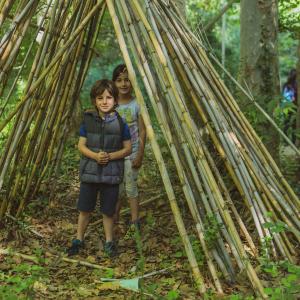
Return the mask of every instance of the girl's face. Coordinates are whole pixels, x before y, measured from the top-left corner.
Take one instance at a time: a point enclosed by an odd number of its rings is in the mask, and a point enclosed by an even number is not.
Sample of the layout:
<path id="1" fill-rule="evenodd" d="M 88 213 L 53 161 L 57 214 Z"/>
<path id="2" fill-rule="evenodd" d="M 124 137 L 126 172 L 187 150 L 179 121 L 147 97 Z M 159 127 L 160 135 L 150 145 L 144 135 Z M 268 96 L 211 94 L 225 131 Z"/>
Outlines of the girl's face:
<path id="1" fill-rule="evenodd" d="M 126 95 L 131 94 L 131 92 L 132 88 L 131 83 L 128 77 L 128 72 L 126 71 L 122 73 L 120 73 L 120 74 L 117 78 L 115 82 L 115 84 L 118 89 L 120 95 Z"/>
<path id="2" fill-rule="evenodd" d="M 96 106 L 98 110 L 99 111 L 103 113 L 108 113 L 112 111 L 114 109 L 115 105 L 115 99 L 107 90 L 103 90 L 105 91 L 100 95 L 96 96 L 95 103 Z"/>

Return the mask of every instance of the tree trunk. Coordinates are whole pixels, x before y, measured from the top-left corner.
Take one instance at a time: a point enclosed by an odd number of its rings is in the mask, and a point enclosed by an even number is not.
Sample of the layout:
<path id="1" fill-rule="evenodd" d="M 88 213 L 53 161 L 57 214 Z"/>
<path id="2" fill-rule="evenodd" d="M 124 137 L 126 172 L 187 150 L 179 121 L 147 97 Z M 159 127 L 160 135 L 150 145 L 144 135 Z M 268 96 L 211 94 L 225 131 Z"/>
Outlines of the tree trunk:
<path id="1" fill-rule="evenodd" d="M 297 105 L 296 124 L 296 145 L 299 149 L 300 147 L 300 33 L 298 36 L 298 45 L 297 54 L 298 58 L 297 67 L 297 73 L 296 77 L 297 81 L 297 101 L 296 105 Z M 297 160 L 298 162 L 298 169 L 296 172 L 296 176 L 299 186 L 300 184 L 300 159 L 299 156 Z"/>
<path id="2" fill-rule="evenodd" d="M 240 22 L 241 26 L 240 39 L 240 63 L 239 80 L 245 86 L 245 81 L 254 98 L 271 116 L 280 96 L 279 68 L 277 42 L 278 32 L 278 5 L 277 0 L 267 0 L 263 1 L 257 0 L 241 0 L 241 9 Z M 256 111 L 254 126 L 259 136 L 260 136 L 275 160 L 279 162 L 279 135 L 260 114 Z M 247 115 L 247 111 L 243 105 L 248 104 L 250 100 L 246 100 L 243 95 L 240 95 L 242 107 Z M 255 109 L 251 107 L 247 109 Z"/>
<path id="3" fill-rule="evenodd" d="M 300 108 L 300 34 L 298 37 L 298 45 L 297 54 L 298 58 L 297 67 L 297 76 L 296 74 L 297 82 L 297 106 L 296 125 L 296 146 L 299 147 L 300 147 Z M 300 177 L 300 174 L 299 175 Z"/>

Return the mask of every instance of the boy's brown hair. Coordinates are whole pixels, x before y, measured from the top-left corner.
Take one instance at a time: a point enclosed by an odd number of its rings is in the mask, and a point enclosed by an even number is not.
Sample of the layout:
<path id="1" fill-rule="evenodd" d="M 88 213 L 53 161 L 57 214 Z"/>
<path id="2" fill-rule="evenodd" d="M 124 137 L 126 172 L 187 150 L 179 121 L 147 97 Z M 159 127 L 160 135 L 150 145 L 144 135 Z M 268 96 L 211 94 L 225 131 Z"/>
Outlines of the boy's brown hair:
<path id="1" fill-rule="evenodd" d="M 118 90 L 113 81 L 107 79 L 103 79 L 95 82 L 91 89 L 90 94 L 90 96 L 92 104 L 93 105 L 95 106 L 95 100 L 97 96 L 102 95 L 105 90 L 106 90 L 113 96 L 115 100 L 115 104 L 117 105 L 118 101 Z"/>

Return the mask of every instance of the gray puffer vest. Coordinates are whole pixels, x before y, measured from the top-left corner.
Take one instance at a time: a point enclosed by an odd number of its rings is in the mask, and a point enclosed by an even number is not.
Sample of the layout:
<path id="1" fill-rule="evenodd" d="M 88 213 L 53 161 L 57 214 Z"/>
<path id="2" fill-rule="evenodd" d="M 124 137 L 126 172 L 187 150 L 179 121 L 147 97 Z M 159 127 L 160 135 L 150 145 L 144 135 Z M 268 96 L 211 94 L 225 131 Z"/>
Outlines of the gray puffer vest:
<path id="1" fill-rule="evenodd" d="M 105 121 L 101 119 L 96 111 L 89 111 L 84 113 L 84 123 L 87 134 L 87 140 L 86 145 L 91 151 L 98 152 L 101 150 L 109 153 L 117 151 L 123 148 L 122 134 L 124 123 L 120 116 L 116 112 L 116 115 L 110 119 Z M 100 165 L 95 160 L 82 156 L 80 163 L 80 178 L 81 182 L 94 183 L 118 184 L 122 182 L 124 170 L 124 159 L 122 159 L 111 161 L 106 165 Z"/>

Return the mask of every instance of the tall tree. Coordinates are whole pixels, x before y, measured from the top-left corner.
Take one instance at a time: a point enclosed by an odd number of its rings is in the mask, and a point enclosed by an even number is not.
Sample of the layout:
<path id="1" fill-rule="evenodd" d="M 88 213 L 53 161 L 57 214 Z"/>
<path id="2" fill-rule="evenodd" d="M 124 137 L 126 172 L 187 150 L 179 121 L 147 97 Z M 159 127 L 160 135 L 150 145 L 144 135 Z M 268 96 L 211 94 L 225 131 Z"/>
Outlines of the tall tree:
<path id="1" fill-rule="evenodd" d="M 266 0 L 262 1 L 258 0 L 241 0 L 241 9 L 240 22 L 241 26 L 240 37 L 240 63 L 239 78 L 242 84 L 247 84 L 256 100 L 271 116 L 275 105 L 280 95 L 279 67 L 277 43 L 278 35 L 278 4 L 277 0 Z M 274 159 L 278 161 L 279 155 L 279 136 L 275 129 L 270 126 L 259 114 L 256 118 L 255 129 L 264 142 Z M 250 102 L 241 96 L 241 101 L 242 105 Z"/>

